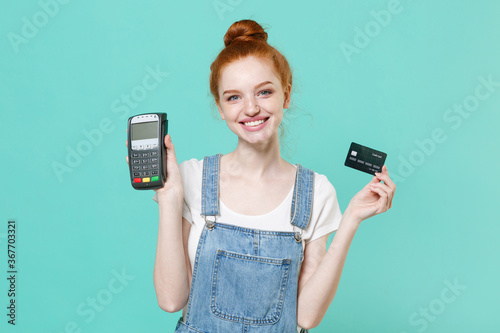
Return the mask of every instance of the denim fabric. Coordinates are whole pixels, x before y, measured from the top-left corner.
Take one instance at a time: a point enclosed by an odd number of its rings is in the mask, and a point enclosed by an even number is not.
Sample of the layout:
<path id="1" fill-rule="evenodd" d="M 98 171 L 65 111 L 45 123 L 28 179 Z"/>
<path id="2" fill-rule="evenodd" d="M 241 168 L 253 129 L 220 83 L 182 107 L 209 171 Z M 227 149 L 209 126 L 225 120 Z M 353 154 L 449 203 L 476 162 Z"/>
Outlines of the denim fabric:
<path id="1" fill-rule="evenodd" d="M 314 172 L 301 166 L 300 164 L 297 164 L 297 171 L 291 209 L 291 224 L 302 229 L 306 229 L 310 221 L 311 214 L 312 200 L 314 188 Z"/>
<path id="2" fill-rule="evenodd" d="M 276 332 L 297 333 L 297 292 L 298 278 L 303 257 L 302 241 L 296 232 L 279 232 L 245 228 L 214 221 L 219 212 L 219 178 L 220 154 L 204 158 L 202 192 L 202 215 L 206 217 L 207 222 L 204 227 L 197 248 L 185 321 L 180 317 L 175 332 L 231 333 L 242 332 L 246 333 L 257 332 L 267 333 Z M 291 216 L 297 228 L 306 228 L 309 222 L 312 197 L 313 172 L 297 164 L 297 170 Z"/>
<path id="3" fill-rule="evenodd" d="M 204 159 L 202 193 L 202 215 L 209 216 L 214 216 L 219 215 L 219 171 L 220 159 L 222 155 L 218 154 L 213 156 L 205 157 Z"/>

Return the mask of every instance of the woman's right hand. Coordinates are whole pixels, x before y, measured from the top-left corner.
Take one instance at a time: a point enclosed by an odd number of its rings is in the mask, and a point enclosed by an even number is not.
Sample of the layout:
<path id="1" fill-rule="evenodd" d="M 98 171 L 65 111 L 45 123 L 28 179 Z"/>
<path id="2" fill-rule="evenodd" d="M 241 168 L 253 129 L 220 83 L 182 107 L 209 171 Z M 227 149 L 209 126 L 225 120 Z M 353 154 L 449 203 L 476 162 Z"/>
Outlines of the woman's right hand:
<path id="1" fill-rule="evenodd" d="M 167 168 L 167 174 L 166 181 L 163 187 L 159 189 L 155 189 L 158 195 L 158 199 L 160 200 L 160 197 L 164 197 L 168 194 L 172 194 L 177 195 L 181 198 L 183 198 L 183 189 L 182 180 L 175 153 L 175 149 L 174 145 L 171 140 L 170 134 L 167 134 L 164 139 L 164 143 L 167 150 L 166 158 Z M 126 157 L 127 163 L 129 163 L 128 155 Z M 128 146 L 128 141 L 126 141 L 126 145 Z"/>
<path id="2" fill-rule="evenodd" d="M 170 136 L 170 134 L 167 134 L 164 139 L 164 143 L 167 150 L 167 154 L 166 158 L 167 164 L 167 174 L 166 181 L 163 187 L 155 190 L 159 197 L 169 193 L 169 192 L 178 193 L 176 194 L 182 193 L 183 189 L 182 180 L 177 160 L 175 153 L 175 148 Z"/>

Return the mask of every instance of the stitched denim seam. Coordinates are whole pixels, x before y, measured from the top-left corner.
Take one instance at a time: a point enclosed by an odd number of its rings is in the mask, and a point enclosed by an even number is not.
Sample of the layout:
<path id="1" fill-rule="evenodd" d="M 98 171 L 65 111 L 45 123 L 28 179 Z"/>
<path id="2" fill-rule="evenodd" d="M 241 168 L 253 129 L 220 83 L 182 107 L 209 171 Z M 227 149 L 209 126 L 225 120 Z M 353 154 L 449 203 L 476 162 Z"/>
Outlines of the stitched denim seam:
<path id="1" fill-rule="evenodd" d="M 291 259 L 286 258 L 282 259 L 269 258 L 265 257 L 252 256 L 250 255 L 240 254 L 235 252 L 227 251 L 219 249 L 217 252 L 217 255 L 240 259 L 243 260 L 258 262 L 266 263 L 278 266 L 284 265 L 288 265 L 291 263 Z"/>
<path id="2" fill-rule="evenodd" d="M 303 212 L 301 224 L 302 228 L 305 229 L 307 228 L 310 220 L 311 207 L 312 185 L 313 173 L 309 170 L 307 168 L 307 173 L 305 177 L 307 183 L 305 184 L 307 193 L 305 195 L 307 196 L 303 199 L 307 201 L 305 201 L 305 209 Z"/>
<path id="3" fill-rule="evenodd" d="M 213 214 L 214 206 L 213 200 L 214 192 L 214 172 L 213 168 L 215 163 L 213 156 L 211 156 L 210 159 L 210 163 L 209 167 L 210 172 L 207 176 L 209 180 L 208 186 L 209 192 L 209 196 L 208 201 L 209 211 L 207 211 L 207 215 L 211 215 Z"/>
<path id="4" fill-rule="evenodd" d="M 295 225 L 295 220 L 297 212 L 297 205 L 296 207 L 297 201 L 297 196 L 298 184 L 300 176 L 300 166 L 301 165 L 297 164 L 296 177 L 295 175 L 294 191 L 292 201 L 291 209 L 291 213 L 290 220 L 292 225 Z"/>
<path id="5" fill-rule="evenodd" d="M 208 156 L 204 157 L 203 164 L 202 196 L 202 209 L 201 216 L 215 216 L 219 215 L 219 162 L 222 154 L 216 154 L 218 155 Z"/>
<path id="6" fill-rule="evenodd" d="M 260 239 L 260 234 L 258 231 L 253 234 L 253 245 L 252 243 L 253 250 L 253 254 L 254 256 L 258 256 L 259 255 Z"/>
<path id="7" fill-rule="evenodd" d="M 196 332 L 203 333 L 203 332 L 193 328 L 192 326 L 188 325 L 185 323 L 181 321 L 180 324 L 187 327 L 188 329 Z"/>
<path id="8" fill-rule="evenodd" d="M 308 227 L 310 221 L 311 215 L 312 199 L 314 191 L 314 172 L 311 170 L 300 166 L 300 179 L 298 183 L 297 200 L 295 208 L 296 213 L 293 219 L 292 224 L 304 230 Z"/>
<path id="9" fill-rule="evenodd" d="M 213 199 L 213 203 L 215 207 L 216 211 L 216 215 L 220 215 L 220 207 L 219 203 L 220 197 L 219 199 L 220 193 L 220 163 L 222 154 L 218 153 L 220 154 L 215 155 L 217 156 L 215 163 L 216 163 L 216 171 L 215 169 L 216 175 L 216 180 L 217 182 L 215 187 L 216 191 L 216 196 L 214 201 Z"/>
<path id="10" fill-rule="evenodd" d="M 206 237 L 207 231 L 206 226 L 205 226 L 202 232 L 202 234 L 198 243 L 197 251 L 196 252 L 194 265 L 194 269 L 192 273 L 192 278 L 190 292 L 189 296 L 188 307 L 186 315 L 186 323 L 189 323 L 189 319 L 191 310 L 192 303 L 192 299 L 191 295 L 193 294 L 196 283 L 196 279 L 197 275 L 199 258 L 201 251 L 202 246 Z"/>
<path id="11" fill-rule="evenodd" d="M 206 216 L 206 202 L 205 204 L 206 198 L 206 194 L 207 188 L 206 190 L 207 174 L 207 169 L 208 157 L 204 157 L 203 166 L 202 188 L 202 210 L 201 214 L 202 216 Z"/>
<path id="12" fill-rule="evenodd" d="M 282 283 L 281 289 L 280 291 L 281 301 L 278 306 L 279 307 L 278 314 L 278 322 L 281 317 L 282 311 L 284 303 L 284 299 L 286 298 L 286 286 L 288 282 L 289 271 L 289 267 L 288 266 L 284 273 L 285 274 L 283 278 Z"/>
<path id="13" fill-rule="evenodd" d="M 293 218 L 291 223 L 295 226 L 301 228 L 300 220 L 301 216 L 301 186 L 303 174 L 302 166 L 299 164 L 297 164 L 296 186 L 295 188 L 296 192 L 294 200 L 294 213 Z"/>
<path id="14" fill-rule="evenodd" d="M 222 319 L 232 322 L 247 324 L 258 325 L 270 325 L 274 324 L 279 321 L 279 319 L 281 315 L 281 313 L 277 314 L 268 319 L 263 320 L 261 319 L 250 320 L 248 319 L 235 316 L 232 316 L 221 312 L 215 305 L 211 305 L 212 314 Z"/>
<path id="15" fill-rule="evenodd" d="M 302 223 L 303 213 L 301 207 L 302 209 L 302 196 L 303 198 L 302 190 L 303 186 L 302 184 L 304 175 L 304 171 L 301 165 L 300 170 L 300 175 L 298 184 L 297 205 L 296 210 L 297 208 L 297 214 L 296 225 L 297 227 L 302 228 Z"/>
<path id="16" fill-rule="evenodd" d="M 224 223 L 221 223 L 215 222 L 215 226 L 221 228 L 238 231 L 244 232 L 249 234 L 253 234 L 259 229 L 254 229 L 242 227 Z M 259 233 L 266 236 L 271 237 L 276 237 L 280 236 L 293 237 L 295 233 L 293 232 L 281 231 L 259 230 Z"/>
<path id="17" fill-rule="evenodd" d="M 220 259 L 219 255 L 216 255 L 212 271 L 212 281 L 211 300 L 211 308 L 214 308 L 216 293 L 216 288 L 218 276 L 219 275 L 215 273 L 218 272 L 218 268 L 220 263 Z M 212 309 L 212 313 L 213 311 L 213 309 Z"/>
<path id="18" fill-rule="evenodd" d="M 307 206 L 306 214 L 306 218 L 304 222 L 304 228 L 305 230 L 308 226 L 310 221 L 313 201 L 314 180 L 314 174 L 311 170 L 309 173 L 309 184 Z"/>
<path id="19" fill-rule="evenodd" d="M 218 186 L 214 183 L 216 176 L 217 160 L 216 160 L 213 155 L 211 158 L 210 169 L 211 172 L 208 176 L 210 180 L 209 185 L 210 192 L 209 203 L 210 211 L 210 215 L 214 214 L 214 207 L 216 208 L 214 201 L 214 195 L 216 195 L 217 188 Z"/>

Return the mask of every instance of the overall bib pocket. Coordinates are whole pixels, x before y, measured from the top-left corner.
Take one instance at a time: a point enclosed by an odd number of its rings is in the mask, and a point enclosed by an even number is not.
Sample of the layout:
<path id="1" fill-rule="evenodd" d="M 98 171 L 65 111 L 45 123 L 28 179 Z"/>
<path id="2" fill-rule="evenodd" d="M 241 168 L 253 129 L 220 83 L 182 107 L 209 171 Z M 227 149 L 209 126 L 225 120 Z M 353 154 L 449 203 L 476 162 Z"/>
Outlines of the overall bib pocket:
<path id="1" fill-rule="evenodd" d="M 215 258 L 212 282 L 211 310 L 214 315 L 227 320 L 241 323 L 267 325 L 276 323 L 281 316 L 291 260 L 270 258 L 254 256 L 221 250 L 219 249 Z"/>

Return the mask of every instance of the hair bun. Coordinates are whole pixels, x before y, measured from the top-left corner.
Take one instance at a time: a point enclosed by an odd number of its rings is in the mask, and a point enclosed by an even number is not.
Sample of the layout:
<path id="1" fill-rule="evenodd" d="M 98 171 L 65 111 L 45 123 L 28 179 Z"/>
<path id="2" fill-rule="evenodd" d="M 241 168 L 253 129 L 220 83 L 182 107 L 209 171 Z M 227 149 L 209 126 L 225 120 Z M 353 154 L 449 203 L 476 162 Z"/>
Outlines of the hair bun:
<path id="1" fill-rule="evenodd" d="M 242 20 L 236 22 L 232 24 L 226 33 L 224 37 L 224 43 L 226 47 L 234 42 L 259 41 L 267 42 L 268 35 L 264 30 L 261 25 L 256 22 L 252 20 Z"/>

